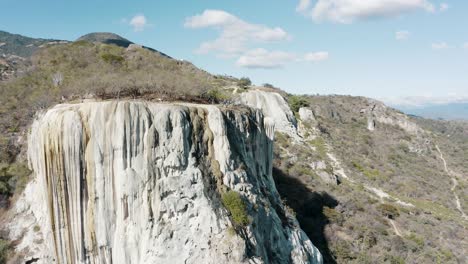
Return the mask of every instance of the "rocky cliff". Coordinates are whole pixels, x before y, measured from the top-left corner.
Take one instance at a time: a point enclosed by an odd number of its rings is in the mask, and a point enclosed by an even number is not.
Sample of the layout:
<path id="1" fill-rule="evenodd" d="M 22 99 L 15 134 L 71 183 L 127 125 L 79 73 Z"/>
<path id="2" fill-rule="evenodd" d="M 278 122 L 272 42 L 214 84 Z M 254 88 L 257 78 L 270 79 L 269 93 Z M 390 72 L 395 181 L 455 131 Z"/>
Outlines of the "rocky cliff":
<path id="1" fill-rule="evenodd" d="M 241 107 L 237 109 L 221 109 L 214 106 L 163 104 L 140 102 L 117 102 L 113 101 L 58 105 L 40 116 L 32 126 L 29 142 L 28 156 L 34 178 L 16 204 L 10 230 L 12 239 L 20 241 L 15 250 L 26 259 L 44 263 L 282 263 L 322 263 L 321 255 L 298 225 L 297 221 L 280 199 L 272 178 L 272 142 L 274 134 L 273 122 L 259 111 Z M 241 208 L 230 208 L 224 201 L 225 194 L 236 192 L 241 199 Z M 234 218 L 244 208 L 248 221 L 240 223 Z"/>

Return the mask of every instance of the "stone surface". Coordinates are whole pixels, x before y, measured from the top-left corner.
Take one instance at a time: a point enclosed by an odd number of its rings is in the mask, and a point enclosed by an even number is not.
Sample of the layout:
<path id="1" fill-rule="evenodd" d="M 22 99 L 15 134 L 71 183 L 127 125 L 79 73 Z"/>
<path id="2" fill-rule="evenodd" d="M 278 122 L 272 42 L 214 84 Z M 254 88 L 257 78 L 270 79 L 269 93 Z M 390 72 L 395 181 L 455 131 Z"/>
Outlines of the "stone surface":
<path id="1" fill-rule="evenodd" d="M 161 104 L 133 102 L 93 102 L 71 105 L 58 105 L 39 117 L 32 126 L 28 152 L 31 167 L 34 172 L 34 179 L 27 187 L 14 209 L 16 213 L 11 221 L 10 236 L 20 241 L 15 250 L 26 259 L 37 258 L 39 263 L 322 263 L 321 255 L 300 228 L 294 216 L 288 213 L 281 201 L 272 178 L 272 142 L 274 134 L 274 122 L 268 117 L 264 119 L 261 111 L 248 109 L 222 110 L 214 106 Z M 221 193 L 231 189 L 237 191 L 245 201 L 251 224 L 245 227 L 235 227 L 220 200 Z"/>
<path id="2" fill-rule="evenodd" d="M 301 107 L 298 113 L 301 120 L 307 122 L 312 122 L 316 121 L 313 111 L 311 109 L 303 107 Z"/>
<path id="3" fill-rule="evenodd" d="M 387 106 L 380 102 L 375 100 L 369 99 L 371 105 L 368 110 L 363 111 L 366 112 L 368 117 L 368 130 L 373 131 L 376 125 L 375 122 L 391 125 L 397 126 L 404 130 L 408 133 L 414 135 L 422 132 L 422 129 L 416 124 L 410 120 L 408 116 L 402 113 L 397 112 L 388 108 Z"/>
<path id="4" fill-rule="evenodd" d="M 298 139 L 297 128 L 297 122 L 295 117 L 288 104 L 280 94 L 273 92 L 269 92 L 258 90 L 251 90 L 240 94 L 240 102 L 254 108 L 261 109 L 265 116 L 274 120 L 276 130 L 287 134 L 294 139 Z"/>

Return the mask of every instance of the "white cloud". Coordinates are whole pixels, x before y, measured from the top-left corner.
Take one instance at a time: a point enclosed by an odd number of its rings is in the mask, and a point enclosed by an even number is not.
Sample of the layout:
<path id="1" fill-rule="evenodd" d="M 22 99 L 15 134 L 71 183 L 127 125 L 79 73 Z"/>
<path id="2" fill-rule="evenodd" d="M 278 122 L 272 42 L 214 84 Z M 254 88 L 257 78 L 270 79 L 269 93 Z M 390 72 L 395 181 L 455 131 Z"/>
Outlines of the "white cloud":
<path id="1" fill-rule="evenodd" d="M 322 51 L 320 52 L 309 53 L 305 54 L 304 59 L 305 61 L 314 62 L 318 62 L 326 60 L 329 58 L 329 53 L 327 52 Z"/>
<path id="2" fill-rule="evenodd" d="M 283 66 L 287 63 L 295 60 L 296 56 L 291 53 L 280 51 L 268 51 L 265 49 L 260 48 L 248 51 L 244 55 L 240 56 L 236 63 L 239 67 L 254 68 L 278 68 Z"/>
<path id="3" fill-rule="evenodd" d="M 296 11 L 299 12 L 303 12 L 307 10 L 309 8 L 310 4 L 310 0 L 300 0 L 298 6 L 297 4 Z"/>
<path id="4" fill-rule="evenodd" d="M 145 16 L 141 14 L 137 15 L 136 15 L 130 20 L 129 24 L 133 27 L 134 31 L 138 32 L 139 31 L 143 31 L 148 24 L 147 25 L 147 20 Z"/>
<path id="5" fill-rule="evenodd" d="M 397 31 L 395 34 L 396 41 L 397 40 L 407 40 L 410 36 L 412 34 L 408 31 Z"/>
<path id="6" fill-rule="evenodd" d="M 468 42 L 465 42 L 463 45 L 464 50 L 465 49 L 468 49 Z"/>
<path id="7" fill-rule="evenodd" d="M 445 42 L 441 42 L 437 43 L 433 43 L 431 46 L 433 50 L 442 50 L 450 48 L 450 46 Z"/>
<path id="8" fill-rule="evenodd" d="M 449 5 L 446 3 L 441 3 L 439 7 L 439 11 L 443 12 L 448 10 L 449 9 Z"/>
<path id="9" fill-rule="evenodd" d="M 279 27 L 275 27 L 273 28 L 262 25 L 248 23 L 229 13 L 221 10 L 205 10 L 202 14 L 187 18 L 184 25 L 185 27 L 194 29 L 205 28 L 213 28 L 220 31 L 220 35 L 214 40 L 205 42 L 200 45 L 198 52 L 201 53 L 218 52 L 222 56 L 234 56 L 239 55 L 249 49 L 249 45 L 252 43 L 267 42 L 286 40 L 290 38 L 286 31 Z"/>
<path id="10" fill-rule="evenodd" d="M 398 97 L 382 98 L 380 99 L 390 106 L 411 107 L 419 107 L 431 105 L 441 105 L 453 103 L 463 103 L 468 102 L 468 95 L 456 94 L 449 94 L 445 96 L 434 96 L 430 95 L 426 96 L 416 96 Z"/>
<path id="11" fill-rule="evenodd" d="M 324 51 L 318 52 L 313 52 L 307 53 L 303 55 L 297 55 L 293 53 L 281 51 L 269 51 L 265 49 L 259 48 L 257 49 L 249 50 L 239 57 L 236 63 L 237 66 L 249 68 L 265 68 L 263 69 L 279 68 L 284 66 L 288 63 L 297 62 L 320 62 L 329 59 L 329 53 Z"/>
<path id="12" fill-rule="evenodd" d="M 316 21 L 330 21 L 340 23 L 351 23 L 356 20 L 379 17 L 394 17 L 409 12 L 419 10 L 424 10 L 428 12 L 434 12 L 435 8 L 433 4 L 427 0 L 318 0 L 311 10 L 305 10 L 310 6 L 303 2 L 309 2 L 307 1 L 301 1 L 296 9 L 303 13 L 307 13 Z"/>

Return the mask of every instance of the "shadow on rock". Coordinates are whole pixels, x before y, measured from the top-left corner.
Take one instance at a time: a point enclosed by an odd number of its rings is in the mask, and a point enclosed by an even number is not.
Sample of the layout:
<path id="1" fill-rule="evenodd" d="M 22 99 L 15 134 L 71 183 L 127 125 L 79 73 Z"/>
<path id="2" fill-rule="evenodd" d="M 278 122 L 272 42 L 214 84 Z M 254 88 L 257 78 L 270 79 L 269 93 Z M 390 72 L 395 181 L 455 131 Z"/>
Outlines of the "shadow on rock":
<path id="1" fill-rule="evenodd" d="M 281 170 L 274 167 L 273 172 L 274 179 L 278 190 L 282 198 L 285 200 L 286 204 L 294 210 L 301 227 L 306 233 L 316 247 L 318 248 L 322 255 L 325 263 L 336 263 L 330 250 L 325 235 L 325 227 L 329 222 L 327 218 L 323 213 L 323 207 L 325 206 L 333 208 L 339 204 L 332 196 L 324 192 L 320 193 L 311 190 L 302 182 L 300 180 L 288 175 Z"/>

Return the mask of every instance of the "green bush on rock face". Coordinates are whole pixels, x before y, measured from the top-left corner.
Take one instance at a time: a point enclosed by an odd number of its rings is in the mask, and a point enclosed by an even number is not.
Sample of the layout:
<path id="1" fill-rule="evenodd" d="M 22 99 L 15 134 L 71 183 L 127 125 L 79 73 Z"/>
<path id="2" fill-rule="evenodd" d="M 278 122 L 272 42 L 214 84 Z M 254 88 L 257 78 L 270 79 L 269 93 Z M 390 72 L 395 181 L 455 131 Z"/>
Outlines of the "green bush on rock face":
<path id="1" fill-rule="evenodd" d="M 10 246 L 8 242 L 6 240 L 0 239 L 0 263 L 6 263 L 8 251 Z"/>
<path id="2" fill-rule="evenodd" d="M 223 204 L 230 213 L 235 225 L 243 227 L 249 224 L 249 220 L 247 211 L 246 206 L 239 193 L 238 193 L 234 191 L 229 191 L 227 192 L 222 194 L 222 202 Z"/>
<path id="3" fill-rule="evenodd" d="M 0 163 L 0 194 L 7 195 L 11 195 L 18 192 L 22 191 L 26 185 L 28 181 L 28 177 L 31 172 L 25 164 L 21 163 L 11 163 L 13 164 Z"/>

